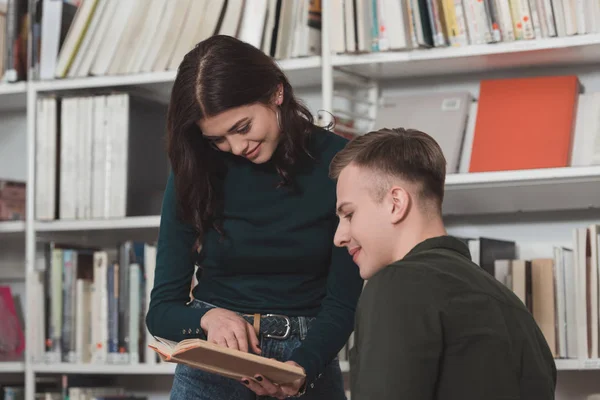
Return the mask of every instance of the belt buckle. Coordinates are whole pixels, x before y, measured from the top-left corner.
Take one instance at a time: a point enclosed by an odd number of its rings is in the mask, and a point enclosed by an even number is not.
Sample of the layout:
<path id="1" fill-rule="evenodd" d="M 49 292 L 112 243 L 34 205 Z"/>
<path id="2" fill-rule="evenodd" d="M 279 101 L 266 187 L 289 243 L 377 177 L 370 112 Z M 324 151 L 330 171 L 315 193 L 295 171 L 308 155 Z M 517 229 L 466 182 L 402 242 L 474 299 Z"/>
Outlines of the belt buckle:
<path id="1" fill-rule="evenodd" d="M 269 334 L 265 334 L 266 337 L 276 339 L 283 340 L 288 338 L 290 334 L 291 330 L 291 321 L 289 317 L 285 315 L 275 314 L 266 314 L 265 317 L 279 317 L 284 319 L 285 321 L 286 326 L 286 330 L 283 336 Z"/>

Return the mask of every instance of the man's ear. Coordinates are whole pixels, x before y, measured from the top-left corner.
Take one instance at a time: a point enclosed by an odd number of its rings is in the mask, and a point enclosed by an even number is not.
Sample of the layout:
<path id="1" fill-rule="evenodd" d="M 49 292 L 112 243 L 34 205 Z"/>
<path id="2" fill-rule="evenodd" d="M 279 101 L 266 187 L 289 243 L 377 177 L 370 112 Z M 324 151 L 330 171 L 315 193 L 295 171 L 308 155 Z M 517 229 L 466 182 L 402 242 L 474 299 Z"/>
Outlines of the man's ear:
<path id="1" fill-rule="evenodd" d="M 391 203 L 390 212 L 391 222 L 394 224 L 398 223 L 405 219 L 406 215 L 407 215 L 411 205 L 411 197 L 409 193 L 403 187 L 394 186 L 390 191 L 390 195 Z"/>

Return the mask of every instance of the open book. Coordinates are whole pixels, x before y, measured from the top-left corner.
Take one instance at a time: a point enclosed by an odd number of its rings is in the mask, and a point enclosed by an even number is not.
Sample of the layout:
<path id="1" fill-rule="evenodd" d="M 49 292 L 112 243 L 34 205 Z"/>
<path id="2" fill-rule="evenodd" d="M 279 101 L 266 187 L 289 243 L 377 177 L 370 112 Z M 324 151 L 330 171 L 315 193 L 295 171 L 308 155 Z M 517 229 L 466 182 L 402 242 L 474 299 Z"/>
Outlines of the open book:
<path id="1" fill-rule="evenodd" d="M 244 377 L 253 377 L 260 374 L 275 383 L 280 384 L 290 383 L 306 376 L 301 368 L 275 360 L 233 349 L 226 348 L 200 339 L 187 339 L 177 343 L 156 336 L 154 341 L 149 344 L 150 348 L 157 352 L 164 361 L 183 364 L 195 368 L 238 380 Z"/>

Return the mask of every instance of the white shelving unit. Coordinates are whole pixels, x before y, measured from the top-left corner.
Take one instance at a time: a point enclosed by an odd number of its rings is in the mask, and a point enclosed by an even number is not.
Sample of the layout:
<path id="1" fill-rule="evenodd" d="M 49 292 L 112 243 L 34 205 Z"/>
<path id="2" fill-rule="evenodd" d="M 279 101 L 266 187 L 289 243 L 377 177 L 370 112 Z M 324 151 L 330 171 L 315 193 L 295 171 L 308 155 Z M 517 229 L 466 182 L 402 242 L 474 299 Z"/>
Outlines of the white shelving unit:
<path id="1" fill-rule="evenodd" d="M 77 231 L 113 230 L 130 229 L 137 229 L 158 228 L 160 223 L 160 216 L 145 216 L 141 217 L 129 217 L 117 219 L 83 220 L 71 220 L 63 221 L 59 220 L 46 222 L 38 221 L 35 224 L 37 232 L 54 232 Z"/>
<path id="2" fill-rule="evenodd" d="M 25 223 L 22 221 L 4 221 L 0 222 L 0 234 L 5 234 L 24 233 L 25 231 Z"/>
<path id="3" fill-rule="evenodd" d="M 351 55 L 330 54 L 328 25 L 333 19 L 327 2 L 323 2 L 322 56 L 279 61 L 297 91 L 307 102 L 312 111 L 333 111 L 338 72 L 349 72 L 364 82 L 376 85 L 378 91 L 385 93 L 412 92 L 468 88 L 476 95 L 479 79 L 490 77 L 541 74 L 558 71 L 580 74 L 585 84 L 600 91 L 600 69 L 592 67 L 600 64 L 600 35 L 588 35 L 467 47 Z M 600 166 L 591 167 L 497 172 L 451 175 L 447 177 L 445 208 L 450 233 L 480 235 L 517 240 L 522 258 L 546 255 L 551 245 L 572 240 L 570 228 L 600 222 Z M 141 92 L 167 103 L 175 71 L 161 73 L 83 78 L 0 85 L 0 118 L 7 113 L 20 115 L 26 139 L 26 153 L 18 156 L 26 159 L 27 201 L 27 220 L 23 222 L 0 222 L 0 244 L 7 236 L 24 235 L 24 276 L 33 280 L 36 260 L 36 237 L 69 234 L 76 236 L 98 233 L 112 235 L 124 231 L 155 231 L 159 228 L 160 216 L 134 217 L 110 220 L 60 221 L 45 222 L 34 220 L 35 176 L 35 107 L 38 94 L 109 88 Z M 32 361 L 29 345 L 24 363 L 0 363 L 0 373 L 24 373 L 26 388 L 26 400 L 34 399 L 34 379 L 37 374 L 168 375 L 173 373 L 174 365 L 126 365 L 39 364 Z M 556 360 L 559 371 L 559 399 L 583 398 L 583 391 L 568 385 L 568 391 L 561 391 L 563 373 L 578 373 L 582 371 L 600 371 L 600 360 Z M 29 341 L 36 321 L 28 320 L 26 333 Z M 38 294 L 27 292 L 27 303 Z M 342 362 L 342 370 L 349 371 L 348 362 Z M 592 382 L 590 388 L 600 391 Z M 323 122 L 328 123 L 326 112 Z"/>
<path id="4" fill-rule="evenodd" d="M 25 363 L 23 362 L 0 362 L 0 374 L 14 374 L 23 373 L 25 370 Z"/>

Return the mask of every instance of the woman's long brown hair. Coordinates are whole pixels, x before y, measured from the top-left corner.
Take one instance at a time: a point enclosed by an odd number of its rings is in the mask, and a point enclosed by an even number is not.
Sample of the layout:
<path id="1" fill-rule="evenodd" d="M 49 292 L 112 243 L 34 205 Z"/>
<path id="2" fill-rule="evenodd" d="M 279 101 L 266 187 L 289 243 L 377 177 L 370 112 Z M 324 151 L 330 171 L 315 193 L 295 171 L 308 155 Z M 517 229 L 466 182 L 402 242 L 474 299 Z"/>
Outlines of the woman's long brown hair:
<path id="1" fill-rule="evenodd" d="M 273 157 L 274 164 L 284 186 L 293 185 L 293 170 L 300 157 L 307 155 L 306 140 L 313 128 L 313 117 L 309 110 L 294 97 L 293 90 L 286 76 L 271 58 L 253 46 L 229 36 L 215 35 L 197 44 L 184 58 L 179 67 L 172 90 L 167 119 L 167 149 L 174 175 L 180 218 L 194 226 L 198 233 L 198 244 L 201 244 L 206 230 L 213 227 L 223 235 L 220 219 L 223 201 L 222 183 L 225 172 L 222 153 L 209 144 L 196 124 L 200 119 L 217 115 L 232 108 L 257 103 L 269 104 L 280 84 L 284 87 L 283 102 L 280 106 L 280 123 L 282 131 L 282 138 Z"/>

